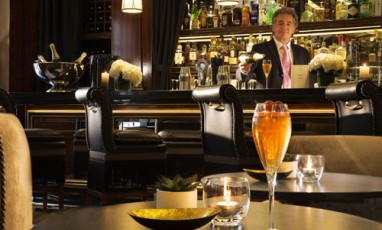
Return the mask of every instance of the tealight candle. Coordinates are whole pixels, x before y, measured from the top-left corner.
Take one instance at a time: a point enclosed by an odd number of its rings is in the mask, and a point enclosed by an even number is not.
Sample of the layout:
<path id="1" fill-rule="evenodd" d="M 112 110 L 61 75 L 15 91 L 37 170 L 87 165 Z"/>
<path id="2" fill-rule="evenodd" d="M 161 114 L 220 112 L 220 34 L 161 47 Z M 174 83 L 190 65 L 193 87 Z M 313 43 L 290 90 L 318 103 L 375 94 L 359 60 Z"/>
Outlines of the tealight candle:
<path id="1" fill-rule="evenodd" d="M 221 202 L 217 202 L 217 206 L 224 212 L 227 214 L 228 213 L 234 213 L 237 207 L 238 203 L 239 202 L 231 201 L 219 201 Z"/>
<path id="2" fill-rule="evenodd" d="M 360 66 L 360 79 L 365 79 L 369 78 L 369 67 L 365 64 L 362 66 Z"/>
<path id="3" fill-rule="evenodd" d="M 103 72 L 101 75 L 101 86 L 105 88 L 106 89 L 108 88 L 109 78 L 109 74 L 107 72 Z"/>

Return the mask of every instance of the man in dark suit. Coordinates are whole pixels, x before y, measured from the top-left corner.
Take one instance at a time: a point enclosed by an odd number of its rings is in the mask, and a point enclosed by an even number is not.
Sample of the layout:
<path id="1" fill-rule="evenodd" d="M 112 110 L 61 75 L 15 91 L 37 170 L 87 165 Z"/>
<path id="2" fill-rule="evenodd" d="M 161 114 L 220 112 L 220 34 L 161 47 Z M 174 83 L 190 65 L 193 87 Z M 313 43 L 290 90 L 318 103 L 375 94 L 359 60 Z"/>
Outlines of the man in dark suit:
<path id="1" fill-rule="evenodd" d="M 263 54 L 265 55 L 264 59 L 270 59 L 272 62 L 272 68 L 268 78 L 268 88 L 291 88 L 291 72 L 290 74 L 291 65 L 299 65 L 308 64 L 310 60 L 309 52 L 303 47 L 296 45 L 291 42 L 291 38 L 296 30 L 298 22 L 298 18 L 293 8 L 282 7 L 273 14 L 272 25 L 273 39 L 267 42 L 254 45 L 251 51 Z M 262 59 L 253 63 L 240 63 L 239 67 L 241 74 L 242 80 L 247 81 L 252 78 L 257 79 L 256 88 L 265 88 L 266 84 L 266 78 L 263 71 L 262 64 Z"/>

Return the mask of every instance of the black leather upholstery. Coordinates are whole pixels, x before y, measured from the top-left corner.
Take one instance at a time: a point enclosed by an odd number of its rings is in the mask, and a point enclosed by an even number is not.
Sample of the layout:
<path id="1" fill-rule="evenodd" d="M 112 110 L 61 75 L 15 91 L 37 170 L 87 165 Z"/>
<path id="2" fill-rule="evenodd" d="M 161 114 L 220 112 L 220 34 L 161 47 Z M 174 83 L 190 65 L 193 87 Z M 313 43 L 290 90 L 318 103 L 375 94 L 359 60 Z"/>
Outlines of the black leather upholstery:
<path id="1" fill-rule="evenodd" d="M 333 102 L 335 108 L 336 124 L 336 134 L 347 135 L 375 135 L 382 136 L 382 100 L 378 89 L 374 83 L 370 81 L 364 80 L 365 81 L 360 81 L 329 85 L 326 90 L 326 98 Z"/>
<path id="2" fill-rule="evenodd" d="M 28 140 L 32 164 L 32 168 L 33 192 L 41 191 L 43 195 L 43 201 L 44 209 L 47 209 L 47 193 L 52 190 L 58 192 L 58 201 L 60 209 L 63 209 L 64 205 L 64 195 L 65 173 L 65 155 L 66 151 L 64 135 L 60 131 L 51 129 L 31 128 L 33 129 L 24 129 Z M 6 91 L 0 88 L 0 105 L 5 108 L 5 112 L 15 114 L 16 112 L 16 108 L 12 99 Z"/>
<path id="3" fill-rule="evenodd" d="M 88 188 L 88 199 L 95 195 L 101 197 L 101 204 L 107 204 L 112 196 L 125 197 L 142 197 L 146 195 L 153 195 L 150 185 L 154 184 L 157 175 L 165 173 L 166 148 L 160 137 L 151 130 L 143 128 L 123 130 L 114 130 L 112 109 L 110 101 L 104 90 L 100 88 L 81 88 L 75 92 L 76 99 L 84 105 L 86 117 L 86 124 L 85 133 L 89 151 Z"/>
<path id="4" fill-rule="evenodd" d="M 202 140 L 206 165 L 206 173 L 216 173 L 214 168 L 216 165 L 216 172 L 241 171 L 243 167 L 254 168 L 260 168 L 261 164 L 257 154 L 253 147 L 254 146 L 252 138 L 246 138 L 243 119 L 243 111 L 239 95 L 236 89 L 232 85 L 226 85 L 218 86 L 198 87 L 192 92 L 193 99 L 199 103 L 201 111 L 202 129 Z M 250 144 L 252 148 L 247 148 Z"/>

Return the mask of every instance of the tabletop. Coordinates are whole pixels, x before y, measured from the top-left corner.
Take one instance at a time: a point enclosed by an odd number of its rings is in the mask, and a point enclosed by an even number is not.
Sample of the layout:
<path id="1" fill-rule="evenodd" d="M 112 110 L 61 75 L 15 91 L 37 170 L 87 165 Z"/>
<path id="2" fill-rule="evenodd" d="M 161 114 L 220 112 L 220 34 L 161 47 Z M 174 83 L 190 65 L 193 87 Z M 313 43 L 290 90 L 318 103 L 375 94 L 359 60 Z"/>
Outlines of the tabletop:
<path id="1" fill-rule="evenodd" d="M 324 172 L 323 176 L 319 182 L 309 183 L 304 183 L 296 179 L 291 179 L 289 178 L 278 180 L 275 189 L 275 196 L 277 200 L 302 201 L 343 201 L 362 200 L 372 198 L 382 198 L 382 178 L 380 177 L 350 174 Z M 239 176 L 248 178 L 251 190 L 251 200 L 263 200 L 268 199 L 268 188 L 266 182 L 259 181 L 251 177 L 244 172 L 236 172 L 234 173 L 227 173 L 211 175 L 220 177 L 227 176 Z"/>
<path id="2" fill-rule="evenodd" d="M 155 208 L 155 202 L 135 202 L 108 206 L 83 208 L 66 211 L 58 215 L 45 220 L 36 225 L 33 229 L 38 230 L 43 230 L 47 229 L 52 230 L 68 229 L 73 230 L 86 230 L 90 229 L 95 230 L 108 230 L 135 229 L 133 230 L 148 229 L 133 220 L 128 214 L 128 211 L 135 208 Z M 280 229 L 285 230 L 307 229 L 312 230 L 332 229 L 335 230 L 359 230 L 363 229 L 374 230 L 382 230 L 382 224 L 363 218 L 357 216 L 321 209 L 275 203 L 275 226 Z M 241 227 L 236 229 L 267 229 L 268 223 L 268 203 L 264 202 L 251 202 L 248 214 L 243 221 Z M 198 229 L 212 229 L 212 224 L 207 224 Z M 198 206 L 203 205 L 200 200 Z"/>

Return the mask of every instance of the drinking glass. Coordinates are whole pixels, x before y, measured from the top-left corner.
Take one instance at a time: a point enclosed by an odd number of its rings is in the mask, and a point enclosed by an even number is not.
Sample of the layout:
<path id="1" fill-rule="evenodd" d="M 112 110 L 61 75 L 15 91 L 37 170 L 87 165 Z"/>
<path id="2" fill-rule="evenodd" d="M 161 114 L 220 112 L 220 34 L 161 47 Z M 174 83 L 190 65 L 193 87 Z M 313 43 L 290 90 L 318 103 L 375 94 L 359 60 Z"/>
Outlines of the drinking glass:
<path id="1" fill-rule="evenodd" d="M 179 90 L 190 90 L 191 88 L 191 77 L 190 68 L 188 67 L 181 67 L 181 68 L 179 76 Z"/>
<path id="2" fill-rule="evenodd" d="M 257 151 L 259 155 L 262 164 L 266 172 L 269 192 L 269 229 L 274 229 L 274 192 L 278 168 L 283 159 L 288 146 L 291 134 L 291 120 L 287 105 L 280 102 L 267 101 L 264 103 L 260 103 L 256 104 L 252 122 L 252 132 Z"/>
<path id="3" fill-rule="evenodd" d="M 263 59 L 262 64 L 263 71 L 266 77 L 266 89 L 268 89 L 268 77 L 270 73 L 272 66 L 272 61 L 269 59 Z"/>
<path id="4" fill-rule="evenodd" d="M 229 82 L 230 74 L 229 67 L 224 65 L 225 66 L 220 66 L 218 67 L 217 80 L 217 85 L 229 84 L 230 80 Z"/>

